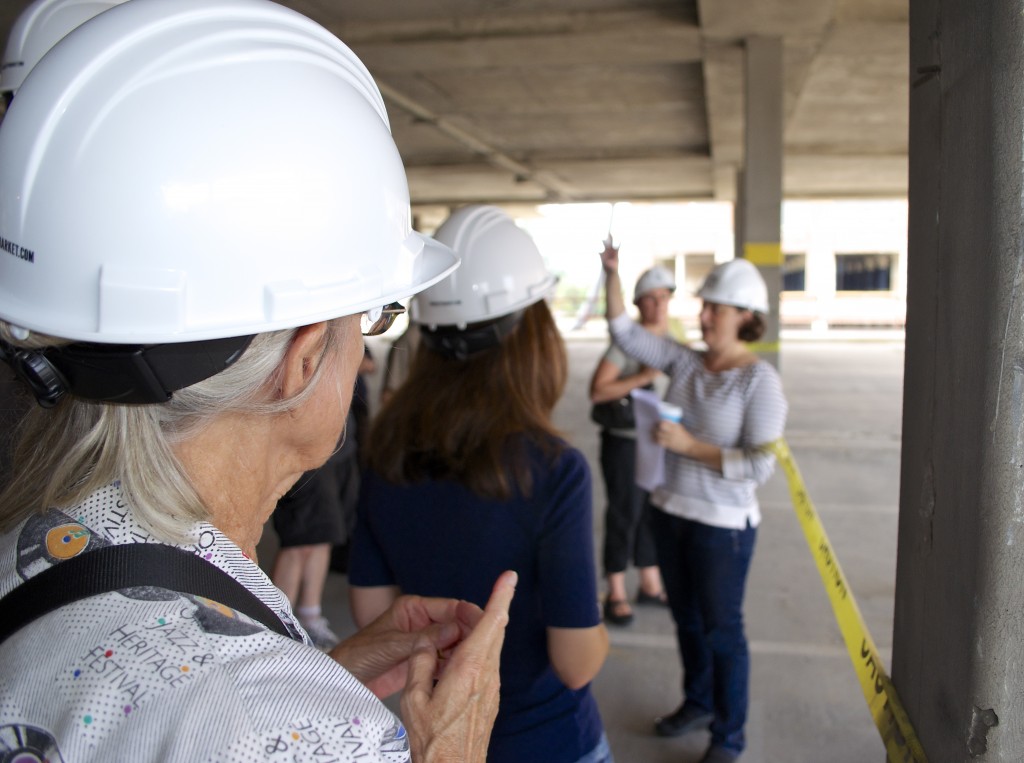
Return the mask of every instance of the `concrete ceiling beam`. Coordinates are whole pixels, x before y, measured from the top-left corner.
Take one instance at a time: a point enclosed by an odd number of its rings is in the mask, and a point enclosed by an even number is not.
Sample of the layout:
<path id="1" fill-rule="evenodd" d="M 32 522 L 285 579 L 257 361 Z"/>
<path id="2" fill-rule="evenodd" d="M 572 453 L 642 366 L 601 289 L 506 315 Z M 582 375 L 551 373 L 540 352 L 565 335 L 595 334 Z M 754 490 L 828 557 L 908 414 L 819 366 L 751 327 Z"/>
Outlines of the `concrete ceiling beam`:
<path id="1" fill-rule="evenodd" d="M 778 35 L 784 39 L 785 188 L 787 196 L 884 196 L 905 194 L 909 88 L 907 0 L 462 0 L 345 0 L 278 0 L 334 31 L 362 58 L 384 91 L 395 139 L 412 177 L 413 200 L 438 199 L 440 205 L 495 200 L 516 203 L 626 198 L 733 198 L 737 169 L 743 165 L 743 40 L 753 35 Z M 4 38 L 15 17 L 31 0 L 0 1 L 0 38 Z"/>
<path id="2" fill-rule="evenodd" d="M 492 144 L 433 112 L 427 107 L 411 99 L 383 82 L 376 82 L 384 97 L 418 119 L 429 123 L 436 129 L 477 155 L 488 164 L 511 173 L 513 180 L 517 182 L 529 180 L 543 187 L 552 200 L 569 201 L 574 199 L 576 190 L 562 181 L 554 174 L 540 170 L 518 161 Z"/>
<path id="3" fill-rule="evenodd" d="M 753 36 L 767 36 L 790 37 L 820 35 L 835 19 L 835 0 L 698 0 L 698 11 L 701 29 L 707 39 L 738 41 Z"/>
<path id="4" fill-rule="evenodd" d="M 710 146 L 710 154 L 715 163 L 724 163 L 734 167 L 743 163 L 744 118 L 743 87 L 744 80 L 743 67 L 744 52 L 740 45 L 706 42 L 704 48 L 704 68 L 705 98 Z"/>
<path id="5" fill-rule="evenodd" d="M 601 65 L 624 67 L 658 64 L 700 62 L 702 53 L 700 30 L 694 26 L 662 25 L 654 26 L 623 27 L 608 31 L 500 37 L 477 37 L 458 40 L 355 43 L 350 45 L 375 76 L 386 76 L 390 73 L 415 71 L 424 74 L 440 71 L 479 69 L 512 68 L 520 71 Z"/>
<path id="6" fill-rule="evenodd" d="M 669 24 L 694 26 L 694 20 L 679 3 L 659 9 L 611 9 L 595 11 L 519 13 L 462 14 L 439 17 L 418 17 L 402 18 L 396 15 L 382 20 L 337 20 L 338 12 L 323 13 L 321 22 L 347 44 L 405 42 L 428 40 L 457 40 L 473 38 L 547 36 L 555 34 L 579 34 L 613 32 L 626 28 L 658 30 Z"/>

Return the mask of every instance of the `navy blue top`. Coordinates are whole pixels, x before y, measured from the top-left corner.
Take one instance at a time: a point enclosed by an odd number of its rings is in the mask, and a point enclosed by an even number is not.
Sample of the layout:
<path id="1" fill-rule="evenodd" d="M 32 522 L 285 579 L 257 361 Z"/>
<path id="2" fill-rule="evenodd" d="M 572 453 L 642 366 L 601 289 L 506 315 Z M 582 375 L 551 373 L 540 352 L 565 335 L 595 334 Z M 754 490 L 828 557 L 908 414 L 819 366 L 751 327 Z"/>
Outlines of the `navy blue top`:
<path id="1" fill-rule="evenodd" d="M 570 691 L 554 674 L 547 652 L 546 627 L 584 628 L 599 625 L 592 526 L 591 482 L 587 463 L 580 452 L 568 446 L 553 460 L 530 445 L 530 461 L 534 482 L 530 499 L 517 494 L 509 501 L 484 500 L 453 481 L 429 481 L 398 487 L 369 472 L 363 482 L 351 552 L 349 579 L 356 586 L 398 585 L 404 593 L 465 599 L 483 607 L 499 574 L 512 568 L 519 576 L 501 657 L 501 700 L 488 754 L 489 763 L 540 761 L 547 763 L 572 763 L 597 746 L 603 730 L 597 707 L 588 687 Z"/>

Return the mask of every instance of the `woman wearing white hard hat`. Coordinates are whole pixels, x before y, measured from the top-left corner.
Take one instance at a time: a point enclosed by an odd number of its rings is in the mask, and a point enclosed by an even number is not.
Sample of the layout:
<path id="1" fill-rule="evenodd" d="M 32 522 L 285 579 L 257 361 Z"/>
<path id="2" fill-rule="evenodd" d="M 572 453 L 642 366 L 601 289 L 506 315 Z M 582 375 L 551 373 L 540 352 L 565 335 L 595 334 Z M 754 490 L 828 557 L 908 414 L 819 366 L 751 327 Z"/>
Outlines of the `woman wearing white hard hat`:
<path id="1" fill-rule="evenodd" d="M 46 52 L 71 31 L 100 13 L 126 0 L 35 0 L 17 18 L 9 34 L 0 65 L 0 121 L 12 102 L 14 94 L 27 75 Z M 5 483 L 10 469 L 10 451 L 13 444 L 11 439 L 17 423 L 32 403 L 27 396 L 20 394 L 21 390 L 13 376 L 8 377 L 0 367 L 0 484 Z"/>
<path id="2" fill-rule="evenodd" d="M 284 598 L 255 563 L 256 543 L 277 500 L 301 474 L 323 462 L 338 445 L 363 349 L 363 334 L 383 331 L 400 309 L 393 302 L 444 278 L 458 262 L 452 251 L 411 231 L 407 183 L 378 90 L 357 57 L 330 33 L 297 13 L 265 0 L 133 0 L 101 14 L 57 43 L 25 80 L 0 129 L 0 353 L 39 403 L 22 425 L 13 479 L 0 496 L 0 716 L 5 754 L 53 760 L 321 760 L 420 761 L 483 760 L 497 703 L 498 659 L 515 575 L 501 575 L 486 609 L 449 599 L 404 597 L 365 629 L 325 654 L 314 648 Z M 403 687 L 402 723 L 378 699 Z M 264 109 L 266 92 L 275 93 L 275 108 Z"/>
<path id="3" fill-rule="evenodd" d="M 618 271 L 618 250 L 609 244 L 601 254 L 607 280 L 608 322 L 613 338 L 625 352 L 646 365 L 663 370 L 671 379 L 664 399 L 683 408 L 683 423 L 662 420 L 653 435 L 665 449 L 665 481 L 651 493 L 652 521 L 662 576 L 676 628 L 683 669 L 683 703 L 675 712 L 656 721 L 656 732 L 663 736 L 677 736 L 710 728 L 711 741 L 701 763 L 731 763 L 739 758 L 745 746 L 744 728 L 748 704 L 749 654 L 742 619 L 743 595 L 760 517 L 755 489 L 769 478 L 774 468 L 774 457 L 762 448 L 783 434 L 787 409 L 778 372 L 751 352 L 745 344 L 761 337 L 768 308 L 767 289 L 755 266 L 742 258 L 718 265 L 708 276 L 697 295 L 704 300 L 699 319 L 706 349 L 698 352 L 667 337 L 651 335 L 625 314 Z"/>
<path id="4" fill-rule="evenodd" d="M 74 29 L 101 13 L 126 1 L 124 0 L 34 0 L 18 17 L 10 32 L 0 65 L 0 93 L 13 95 L 42 57 L 58 42 Z"/>
<path id="5" fill-rule="evenodd" d="M 421 329 L 421 344 L 407 379 L 375 420 L 350 558 L 350 594 L 357 623 L 370 621 L 403 591 L 483 602 L 488 594 L 479 582 L 506 567 L 520 573 L 501 660 L 501 703 L 488 754 L 488 762 L 598 763 L 612 759 L 589 685 L 605 660 L 609 642 L 598 611 L 592 535 L 591 483 L 585 458 L 554 431 L 550 415 L 564 388 L 568 374 L 566 350 L 544 298 L 556 283 L 532 240 L 501 209 L 473 205 L 456 211 L 434 235 L 461 255 L 463 266 L 447 279 L 416 296 L 410 317 Z"/>
<path id="6" fill-rule="evenodd" d="M 658 370 L 642 364 L 626 355 L 613 341 L 599 362 L 591 379 L 592 418 L 601 426 L 600 462 L 607 495 L 603 563 L 608 589 L 604 605 L 604 621 L 617 625 L 629 625 L 634 617 L 626 591 L 626 569 L 632 559 L 639 573 L 638 603 L 664 605 L 666 601 L 657 564 L 657 557 L 650 522 L 646 493 L 635 482 L 636 433 L 630 394 L 633 389 L 653 388 L 655 381 L 666 377 Z M 660 336 L 668 332 L 668 306 L 676 287 L 674 276 L 665 267 L 655 266 L 642 273 L 635 284 L 633 301 L 639 311 L 641 324 L 647 331 Z"/>

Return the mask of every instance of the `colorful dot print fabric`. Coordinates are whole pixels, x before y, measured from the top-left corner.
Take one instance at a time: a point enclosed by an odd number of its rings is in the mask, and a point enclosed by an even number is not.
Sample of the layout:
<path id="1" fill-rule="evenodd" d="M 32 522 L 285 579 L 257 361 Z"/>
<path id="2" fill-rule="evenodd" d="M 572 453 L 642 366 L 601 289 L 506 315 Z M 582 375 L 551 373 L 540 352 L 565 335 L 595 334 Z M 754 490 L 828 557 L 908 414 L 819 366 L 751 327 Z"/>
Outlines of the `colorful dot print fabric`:
<path id="1" fill-rule="evenodd" d="M 129 588 L 75 602 L 32 622 L 0 645 L 0 761 L 229 761 L 409 762 L 410 757 L 407 733 L 394 715 L 340 665 L 312 646 L 293 615 L 286 599 L 254 562 L 213 526 L 199 522 L 192 530 L 190 549 L 237 579 L 278 615 L 300 640 L 286 639 L 238 612 L 213 601 L 160 588 Z M 117 483 L 97 492 L 73 511 L 51 511 L 33 517 L 0 539 L 0 595 L 5 595 L 22 581 L 66 559 L 109 544 L 157 543 L 135 519 Z"/>

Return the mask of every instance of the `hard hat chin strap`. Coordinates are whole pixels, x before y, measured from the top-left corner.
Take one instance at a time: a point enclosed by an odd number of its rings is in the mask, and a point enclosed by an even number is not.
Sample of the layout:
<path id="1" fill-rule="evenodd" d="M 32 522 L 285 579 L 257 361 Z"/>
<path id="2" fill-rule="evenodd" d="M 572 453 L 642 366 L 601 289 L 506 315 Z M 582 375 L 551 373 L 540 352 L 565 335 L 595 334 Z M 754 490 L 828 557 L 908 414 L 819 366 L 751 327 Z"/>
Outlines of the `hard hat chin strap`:
<path id="1" fill-rule="evenodd" d="M 181 343 L 152 345 L 114 345 L 81 343 L 37 349 L 19 348 L 0 339 L 0 359 L 7 363 L 28 387 L 41 407 L 54 407 L 65 394 L 94 401 L 137 404 L 161 403 L 170 400 L 174 392 L 210 377 L 232 365 L 245 351 L 254 338 L 249 336 Z"/>
<path id="2" fill-rule="evenodd" d="M 450 359 L 465 360 L 471 356 L 500 344 L 516 328 L 524 312 L 518 311 L 488 322 L 469 325 L 466 329 L 462 330 L 454 326 L 442 326 L 432 327 L 421 325 L 421 333 L 424 344 L 430 350 Z"/>

